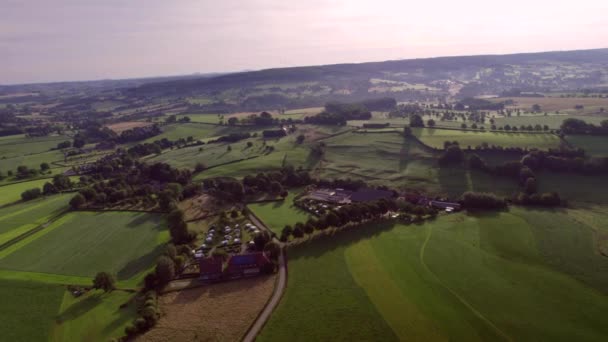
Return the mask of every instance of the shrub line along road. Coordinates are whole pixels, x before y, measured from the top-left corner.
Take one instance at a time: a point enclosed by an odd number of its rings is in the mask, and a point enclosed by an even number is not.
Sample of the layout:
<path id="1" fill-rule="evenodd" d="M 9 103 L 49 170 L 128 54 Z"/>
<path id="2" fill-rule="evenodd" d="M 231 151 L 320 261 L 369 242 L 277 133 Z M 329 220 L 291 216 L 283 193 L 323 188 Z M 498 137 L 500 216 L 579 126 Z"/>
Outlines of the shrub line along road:
<path id="1" fill-rule="evenodd" d="M 254 341 L 278 304 L 283 294 L 286 287 L 287 278 L 286 261 L 283 244 L 275 238 L 273 238 L 281 247 L 281 254 L 279 258 L 279 277 L 272 296 L 253 324 L 251 326 L 243 339 L 244 342 L 250 342 Z M 250 220 L 257 226 L 266 230 L 270 233 L 273 233 L 254 215 L 249 215 Z"/>

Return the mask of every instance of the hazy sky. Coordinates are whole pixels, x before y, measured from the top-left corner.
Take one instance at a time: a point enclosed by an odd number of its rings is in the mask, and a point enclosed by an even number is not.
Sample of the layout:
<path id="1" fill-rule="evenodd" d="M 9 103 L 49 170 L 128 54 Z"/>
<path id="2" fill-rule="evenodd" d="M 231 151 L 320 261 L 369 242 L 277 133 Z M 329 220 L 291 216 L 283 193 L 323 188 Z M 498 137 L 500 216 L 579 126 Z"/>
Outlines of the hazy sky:
<path id="1" fill-rule="evenodd" d="M 507 1 L 457 0 L 375 0 L 371 1 L 347 0 L 140 0 L 0 0 L 0 84 L 48 81 L 118 78 L 230 71 L 288 66 L 371 61 L 435 56 L 579 49 L 608 47 L 608 0 L 513 0 Z"/>

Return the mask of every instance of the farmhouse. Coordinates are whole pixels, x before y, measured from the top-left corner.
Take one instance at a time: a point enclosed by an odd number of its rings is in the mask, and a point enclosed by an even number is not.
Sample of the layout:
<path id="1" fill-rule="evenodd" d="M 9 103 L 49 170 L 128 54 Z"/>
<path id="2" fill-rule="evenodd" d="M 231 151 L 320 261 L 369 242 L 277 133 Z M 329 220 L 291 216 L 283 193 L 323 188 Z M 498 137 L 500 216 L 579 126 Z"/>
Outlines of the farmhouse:
<path id="1" fill-rule="evenodd" d="M 225 274 L 229 278 L 238 278 L 259 275 L 262 271 L 264 267 L 271 263 L 271 262 L 262 251 L 253 253 L 238 255 L 234 255 L 229 259 Z"/>
<path id="2" fill-rule="evenodd" d="M 202 280 L 212 281 L 216 280 L 220 280 L 222 275 L 223 261 L 221 257 L 217 257 L 202 258 L 199 260 L 200 278 Z"/>

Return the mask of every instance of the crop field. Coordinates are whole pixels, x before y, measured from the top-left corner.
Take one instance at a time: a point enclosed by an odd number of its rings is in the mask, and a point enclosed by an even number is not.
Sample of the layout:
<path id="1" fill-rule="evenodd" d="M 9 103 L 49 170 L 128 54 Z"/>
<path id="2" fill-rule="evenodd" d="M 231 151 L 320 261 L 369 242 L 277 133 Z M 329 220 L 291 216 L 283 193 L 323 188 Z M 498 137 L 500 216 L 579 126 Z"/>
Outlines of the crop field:
<path id="1" fill-rule="evenodd" d="M 257 203 L 249 204 L 248 207 L 265 225 L 275 233 L 280 234 L 285 225 L 293 225 L 298 222 L 304 223 L 313 216 L 293 205 L 293 200 L 302 190 L 291 190 L 284 201 L 261 203 Z"/>
<path id="2" fill-rule="evenodd" d="M 142 127 L 146 127 L 151 125 L 151 123 L 142 121 L 126 121 L 128 122 L 113 123 L 115 124 L 106 125 L 106 127 L 118 134 L 119 134 L 124 131 L 135 128 Z"/>
<path id="3" fill-rule="evenodd" d="M 163 244 L 168 241 L 168 233 L 160 215 L 128 212 L 71 212 L 61 217 L 43 230 L 22 240 L 0 252 L 0 269 L 71 276 L 92 277 L 99 271 L 106 271 L 116 274 L 119 281 L 130 280 L 150 268 L 163 250 Z"/>
<path id="4" fill-rule="evenodd" d="M 436 159 L 436 153 L 412 139 L 405 139 L 402 135 L 394 133 L 349 133 L 323 140 L 326 144 L 326 152 L 316 171 L 320 173 L 324 178 L 343 178 L 347 177 L 363 180 L 371 184 L 389 184 L 399 188 L 403 187 L 423 190 L 435 193 L 442 193 L 455 197 L 459 196 L 465 191 L 491 191 L 501 195 L 510 195 L 517 186 L 514 182 L 504 178 L 495 178 L 483 173 L 458 167 L 450 168 L 439 168 Z"/>
<path id="5" fill-rule="evenodd" d="M 583 148 L 588 155 L 594 157 L 608 157 L 608 137 L 602 136 L 578 135 L 571 135 L 566 137 L 566 141 L 567 141 L 575 147 L 579 148 Z"/>
<path id="6" fill-rule="evenodd" d="M 441 216 L 433 222 L 417 225 L 402 225 L 380 224 L 334 234 L 290 250 L 289 279 L 286 293 L 258 340 L 333 340 L 347 336 L 354 340 L 565 340 L 602 341 L 608 333 L 604 312 L 608 309 L 608 297 L 604 296 L 608 283 L 608 260 L 595 251 L 595 221 L 583 223 L 564 211 L 547 211 L 512 208 L 510 212 L 470 215 L 460 214 Z M 579 214 L 584 217 L 595 216 L 593 212 L 582 210 Z"/>
<path id="7" fill-rule="evenodd" d="M 171 150 L 169 150 L 157 156 L 146 159 L 152 162 L 164 162 L 178 168 L 187 168 L 194 169 L 197 163 L 203 163 L 206 167 L 210 167 L 234 161 L 263 155 L 265 152 L 261 139 L 252 138 L 234 143 L 216 143 L 199 146 L 195 146 Z M 251 147 L 247 147 L 247 142 L 251 142 L 255 145 Z M 228 151 L 228 144 L 232 149 Z"/>
<path id="8" fill-rule="evenodd" d="M 538 133 L 510 133 L 488 132 L 461 130 L 445 130 L 443 129 L 417 128 L 413 130 L 414 135 L 425 144 L 434 148 L 443 149 L 443 145 L 445 141 L 457 141 L 463 149 L 468 146 L 475 147 L 486 143 L 491 146 L 493 145 L 505 147 L 535 148 L 542 149 L 557 148 L 560 144 L 560 138 L 552 134 Z"/>
<path id="9" fill-rule="evenodd" d="M 48 340 L 48 336 L 61 304 L 63 294 L 65 291 L 63 286 L 57 285 L 51 285 L 33 282 L 0 279 L 0 296 L 2 299 L 2 310 L 0 310 L 0 335 L 4 341 L 43 341 Z"/>
<path id="10" fill-rule="evenodd" d="M 40 179 L 31 181 L 16 183 L 3 186 L 0 187 L 0 194 L 1 192 L 0 201 L 0 205 L 4 205 L 21 200 L 21 193 L 28 189 L 37 188 L 41 188 L 47 182 L 51 179 Z"/>
<path id="11" fill-rule="evenodd" d="M 136 317 L 136 308 L 133 302 L 125 308 L 120 308 L 121 305 L 126 303 L 133 297 L 132 293 L 116 290 L 106 294 L 100 290 L 92 290 L 77 298 L 67 291 L 64 292 L 63 299 L 54 321 L 54 325 L 50 335 L 50 341 L 109 341 L 124 335 L 124 328 Z"/>
<path id="12" fill-rule="evenodd" d="M 15 138 L 15 136 L 10 136 L 0 140 L 0 155 L 4 158 L 10 158 L 18 156 L 29 155 L 37 153 L 46 152 L 56 147 L 58 143 L 73 139 L 66 136 L 53 136 L 34 138 L 21 137 Z"/>
<path id="13" fill-rule="evenodd" d="M 0 245 L 46 222 L 53 217 L 61 213 L 63 210 L 68 208 L 68 203 L 72 196 L 71 194 L 63 194 L 35 200 L 11 206 L 5 207 L 0 209 Z"/>

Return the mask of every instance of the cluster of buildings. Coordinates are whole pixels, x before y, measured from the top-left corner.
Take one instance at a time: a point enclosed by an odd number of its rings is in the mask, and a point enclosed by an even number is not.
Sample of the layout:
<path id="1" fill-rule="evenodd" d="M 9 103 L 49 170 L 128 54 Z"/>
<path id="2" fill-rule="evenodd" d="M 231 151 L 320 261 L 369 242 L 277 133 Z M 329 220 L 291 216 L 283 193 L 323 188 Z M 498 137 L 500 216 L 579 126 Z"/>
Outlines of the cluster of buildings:
<path id="1" fill-rule="evenodd" d="M 351 191 L 338 188 L 336 189 L 317 189 L 309 193 L 307 197 L 314 200 L 339 204 L 346 204 L 360 202 L 367 202 L 392 198 L 395 194 L 391 191 L 368 188 L 360 189 L 356 191 Z"/>
<path id="2" fill-rule="evenodd" d="M 201 280 L 210 282 L 223 280 L 234 279 L 258 275 L 264 272 L 264 269 L 272 264 L 264 252 L 250 252 L 252 253 L 232 255 L 225 264 L 222 256 L 215 256 L 199 259 L 200 278 Z"/>

